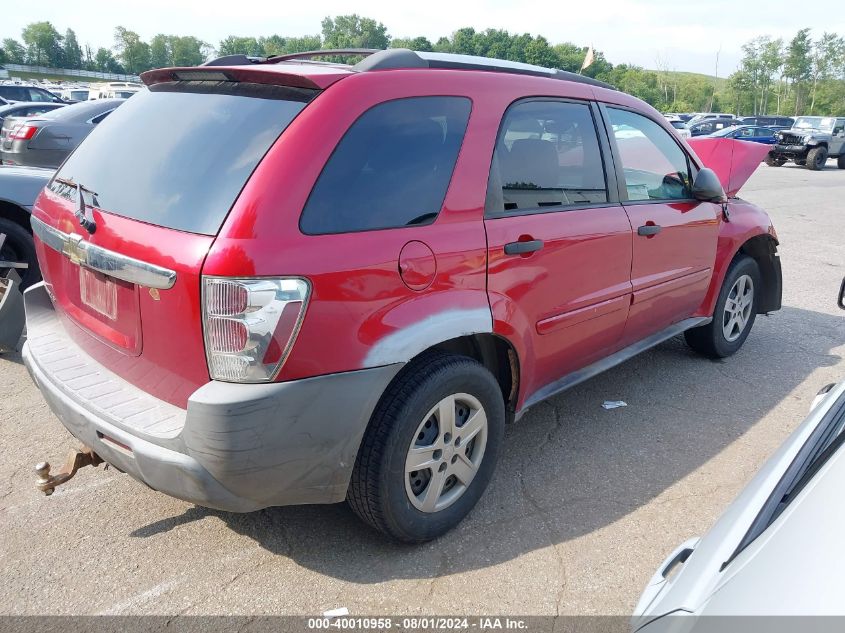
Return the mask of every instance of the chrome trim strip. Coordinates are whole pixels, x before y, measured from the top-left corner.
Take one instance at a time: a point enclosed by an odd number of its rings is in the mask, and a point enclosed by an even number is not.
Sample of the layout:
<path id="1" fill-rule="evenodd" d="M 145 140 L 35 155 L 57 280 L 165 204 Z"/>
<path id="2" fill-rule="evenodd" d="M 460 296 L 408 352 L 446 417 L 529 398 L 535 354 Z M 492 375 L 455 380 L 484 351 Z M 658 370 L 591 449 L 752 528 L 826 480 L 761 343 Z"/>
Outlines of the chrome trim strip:
<path id="1" fill-rule="evenodd" d="M 119 279 L 142 286 L 164 290 L 169 289 L 175 284 L 176 272 L 159 266 L 135 259 L 84 241 L 82 236 L 74 233 L 68 234 L 48 225 L 34 216 L 31 216 L 31 225 L 35 234 L 46 245 L 67 257 L 71 262 Z"/>

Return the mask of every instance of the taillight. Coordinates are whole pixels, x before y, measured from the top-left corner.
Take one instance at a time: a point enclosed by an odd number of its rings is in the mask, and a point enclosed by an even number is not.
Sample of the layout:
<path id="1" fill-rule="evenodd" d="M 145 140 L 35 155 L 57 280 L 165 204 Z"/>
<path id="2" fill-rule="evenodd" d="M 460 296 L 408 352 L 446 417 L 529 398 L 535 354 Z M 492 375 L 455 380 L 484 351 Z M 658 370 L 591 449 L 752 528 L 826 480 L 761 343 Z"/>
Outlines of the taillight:
<path id="1" fill-rule="evenodd" d="M 39 129 L 38 126 L 25 124 L 21 124 L 14 128 L 9 134 L 9 138 L 13 140 L 28 140 L 32 139 Z"/>
<path id="2" fill-rule="evenodd" d="M 209 373 L 212 379 L 233 382 L 261 382 L 273 380 L 289 354 L 302 323 L 310 293 L 310 285 L 306 280 L 298 278 L 264 278 L 256 279 L 203 277 L 203 304 L 204 334 Z"/>

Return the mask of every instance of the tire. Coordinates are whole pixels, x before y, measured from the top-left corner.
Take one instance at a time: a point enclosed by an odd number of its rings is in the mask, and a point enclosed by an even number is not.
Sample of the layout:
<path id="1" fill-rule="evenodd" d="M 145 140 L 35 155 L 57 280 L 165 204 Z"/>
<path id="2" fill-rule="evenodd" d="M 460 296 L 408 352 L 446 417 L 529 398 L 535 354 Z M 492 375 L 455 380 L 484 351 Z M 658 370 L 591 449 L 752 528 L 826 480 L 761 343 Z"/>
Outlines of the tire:
<path id="1" fill-rule="evenodd" d="M 840 154 L 837 160 L 837 165 L 839 169 L 845 169 L 845 153 L 841 153 L 843 154 Z"/>
<path id="2" fill-rule="evenodd" d="M 808 169 L 817 171 L 824 169 L 827 159 L 827 148 L 823 147 L 816 147 L 808 152 L 806 165 Z"/>
<path id="3" fill-rule="evenodd" d="M 795 159 L 794 162 L 796 165 L 801 166 L 806 166 L 807 162 L 806 159 Z"/>
<path id="4" fill-rule="evenodd" d="M 786 160 L 781 158 L 776 158 L 768 154 L 765 159 L 766 164 L 771 167 L 779 167 L 783 166 Z"/>
<path id="5" fill-rule="evenodd" d="M 759 292 L 762 288 L 762 280 L 758 265 L 752 258 L 742 255 L 733 262 L 727 272 L 715 306 L 712 320 L 709 324 L 686 331 L 685 338 L 689 346 L 698 353 L 710 358 L 722 358 L 730 356 L 737 352 L 746 340 L 753 326 L 756 316 Z M 750 303 L 734 304 L 734 289 L 740 290 L 737 294 L 741 297 L 745 295 L 740 288 L 740 280 L 751 284 Z M 731 315 L 738 317 L 742 320 L 731 319 Z M 730 311 L 728 304 L 730 298 Z"/>
<path id="6" fill-rule="evenodd" d="M 20 290 L 24 290 L 41 279 L 41 274 L 37 259 L 33 237 L 27 230 L 17 223 L 7 218 L 0 217 L 0 233 L 6 234 L 6 238 L 0 252 L 0 260 L 28 263 L 28 268 L 17 271 L 21 279 Z"/>
<path id="7" fill-rule="evenodd" d="M 437 352 L 423 356 L 404 369 L 387 388 L 373 414 L 356 459 L 347 496 L 348 504 L 363 521 L 396 540 L 409 543 L 419 543 L 439 537 L 457 525 L 472 509 L 488 485 L 495 467 L 504 431 L 505 413 L 502 391 L 493 375 L 479 363 L 467 357 Z M 470 423 L 477 434 L 468 442 L 463 441 L 458 433 Z M 412 471 L 414 458 L 423 466 L 423 458 L 433 466 Z M 427 493 L 439 490 L 430 486 L 439 484 L 443 492 L 431 498 Z M 455 421 L 453 425 L 440 419 L 449 417 L 450 404 Z M 471 462 L 476 462 L 474 476 L 466 466 Z M 478 416 L 478 412 L 486 414 L 486 429 L 482 429 L 483 418 Z M 470 482 L 465 485 L 459 476 L 466 477 Z"/>

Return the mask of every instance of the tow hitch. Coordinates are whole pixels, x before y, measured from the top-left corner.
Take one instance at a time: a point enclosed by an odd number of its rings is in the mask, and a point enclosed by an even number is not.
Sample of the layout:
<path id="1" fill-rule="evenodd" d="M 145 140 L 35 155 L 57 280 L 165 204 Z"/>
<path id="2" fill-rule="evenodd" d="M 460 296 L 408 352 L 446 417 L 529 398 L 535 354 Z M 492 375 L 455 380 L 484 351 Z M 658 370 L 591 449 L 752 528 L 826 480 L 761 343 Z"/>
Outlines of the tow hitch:
<path id="1" fill-rule="evenodd" d="M 90 448 L 84 447 L 80 449 L 74 449 L 69 453 L 65 463 L 59 471 L 51 476 L 50 472 L 51 466 L 47 461 L 36 464 L 35 470 L 38 477 L 36 484 L 37 488 L 48 496 L 52 494 L 56 487 L 65 483 L 75 476 L 79 469 L 88 465 L 96 467 L 104 461 Z"/>

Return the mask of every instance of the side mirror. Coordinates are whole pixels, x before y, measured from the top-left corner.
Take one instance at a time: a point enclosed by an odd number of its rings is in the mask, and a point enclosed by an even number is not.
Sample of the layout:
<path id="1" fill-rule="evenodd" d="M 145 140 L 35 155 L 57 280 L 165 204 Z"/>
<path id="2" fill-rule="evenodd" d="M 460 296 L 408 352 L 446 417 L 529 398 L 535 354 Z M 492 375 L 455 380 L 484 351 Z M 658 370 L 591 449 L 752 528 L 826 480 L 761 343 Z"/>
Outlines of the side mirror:
<path id="1" fill-rule="evenodd" d="M 726 202 L 727 198 L 720 181 L 715 172 L 707 168 L 702 168 L 698 173 L 694 181 L 692 189 L 692 194 L 695 199 L 702 201 L 718 203 Z"/>
<path id="2" fill-rule="evenodd" d="M 841 309 L 845 310 L 845 279 L 844 277 L 839 291 L 838 304 Z"/>

